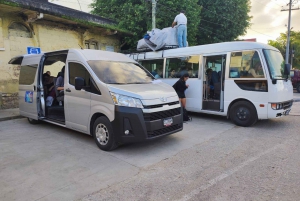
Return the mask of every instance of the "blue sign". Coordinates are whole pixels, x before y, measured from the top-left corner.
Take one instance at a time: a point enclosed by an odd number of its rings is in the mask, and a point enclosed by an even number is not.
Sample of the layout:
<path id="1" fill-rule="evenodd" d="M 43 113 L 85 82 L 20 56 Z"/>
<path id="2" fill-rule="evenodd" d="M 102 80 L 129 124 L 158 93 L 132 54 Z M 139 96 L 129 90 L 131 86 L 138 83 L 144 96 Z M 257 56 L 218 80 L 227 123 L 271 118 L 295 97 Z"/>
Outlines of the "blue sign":
<path id="1" fill-rule="evenodd" d="M 41 52 L 41 48 L 37 47 L 27 47 L 27 54 L 40 54 Z"/>

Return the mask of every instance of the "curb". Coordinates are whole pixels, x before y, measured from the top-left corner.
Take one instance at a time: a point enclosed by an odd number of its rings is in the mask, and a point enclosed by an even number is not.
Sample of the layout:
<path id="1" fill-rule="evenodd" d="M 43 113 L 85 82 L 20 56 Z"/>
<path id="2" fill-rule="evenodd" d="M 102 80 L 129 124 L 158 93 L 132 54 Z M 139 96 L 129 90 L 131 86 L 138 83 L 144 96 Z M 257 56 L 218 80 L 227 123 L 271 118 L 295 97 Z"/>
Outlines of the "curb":
<path id="1" fill-rule="evenodd" d="M 5 121 L 17 119 L 24 118 L 26 118 L 20 115 L 18 115 L 16 116 L 6 117 L 0 118 L 0 122 Z"/>

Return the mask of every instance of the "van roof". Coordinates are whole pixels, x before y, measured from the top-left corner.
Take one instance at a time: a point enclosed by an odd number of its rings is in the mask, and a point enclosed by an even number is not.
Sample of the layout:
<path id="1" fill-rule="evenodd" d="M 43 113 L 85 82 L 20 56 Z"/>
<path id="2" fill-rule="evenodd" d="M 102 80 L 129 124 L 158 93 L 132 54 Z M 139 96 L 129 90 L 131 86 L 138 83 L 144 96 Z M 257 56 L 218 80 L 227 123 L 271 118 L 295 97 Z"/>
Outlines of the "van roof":
<path id="1" fill-rule="evenodd" d="M 75 51 L 81 54 L 85 57 L 87 61 L 94 60 L 114 61 L 119 62 L 123 62 L 138 63 L 125 55 L 120 53 L 105 51 L 100 50 L 84 49 L 69 49 Z"/>
<path id="2" fill-rule="evenodd" d="M 134 59 L 148 59 L 155 58 L 170 57 L 187 56 L 203 54 L 207 54 L 227 52 L 236 51 L 246 50 L 259 49 L 269 49 L 277 51 L 279 51 L 279 50 L 269 45 L 261 43 L 255 42 L 233 41 L 235 42 L 227 42 L 203 45 L 180 48 L 165 50 L 154 52 L 143 52 L 132 54 L 128 54 L 129 57 L 135 55 Z"/>
<path id="3" fill-rule="evenodd" d="M 124 62 L 137 63 L 136 61 L 130 58 L 123 54 L 114 52 L 104 51 L 100 50 L 84 49 L 68 49 L 64 50 L 60 50 L 47 52 L 43 52 L 40 54 L 30 54 L 20 55 L 12 58 L 9 63 L 12 64 L 16 64 L 20 65 L 21 64 L 23 59 L 26 58 L 38 58 L 45 54 L 46 55 L 50 55 L 61 54 L 65 53 L 66 54 L 69 52 L 76 52 L 82 55 L 87 61 L 94 60 L 113 61 L 120 62 Z"/>

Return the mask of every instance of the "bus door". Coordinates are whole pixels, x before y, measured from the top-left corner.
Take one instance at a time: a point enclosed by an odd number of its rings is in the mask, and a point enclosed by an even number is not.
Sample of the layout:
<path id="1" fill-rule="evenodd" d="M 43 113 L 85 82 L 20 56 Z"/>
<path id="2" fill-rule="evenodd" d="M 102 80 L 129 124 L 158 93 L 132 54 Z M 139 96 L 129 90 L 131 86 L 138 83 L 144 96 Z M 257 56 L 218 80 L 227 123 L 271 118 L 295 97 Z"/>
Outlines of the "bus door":
<path id="1" fill-rule="evenodd" d="M 224 108 L 224 80 L 225 76 L 226 58 L 226 54 L 223 54 L 219 55 L 214 55 L 204 56 L 203 58 L 204 66 L 202 76 L 203 74 L 203 93 L 202 106 L 202 110 L 207 110 L 211 111 L 222 112 Z"/>

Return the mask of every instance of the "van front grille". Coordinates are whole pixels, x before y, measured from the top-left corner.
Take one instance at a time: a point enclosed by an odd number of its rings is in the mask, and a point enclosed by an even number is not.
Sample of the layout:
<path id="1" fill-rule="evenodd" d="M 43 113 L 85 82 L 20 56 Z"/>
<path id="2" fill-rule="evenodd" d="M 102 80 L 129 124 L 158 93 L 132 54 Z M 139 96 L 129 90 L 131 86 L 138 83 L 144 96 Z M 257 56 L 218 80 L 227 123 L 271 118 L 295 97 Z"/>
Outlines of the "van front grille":
<path id="1" fill-rule="evenodd" d="M 167 103 L 155 105 L 149 105 L 143 107 L 146 109 L 150 109 L 162 107 L 165 105 L 171 106 L 174 105 L 179 104 L 179 101 L 177 101 L 173 102 Z"/>
<path id="2" fill-rule="evenodd" d="M 166 119 L 164 118 L 172 117 L 178 115 L 182 114 L 181 113 L 181 108 L 179 108 L 181 107 L 169 110 L 162 111 L 150 113 L 144 113 L 144 120 L 147 121 L 153 121 L 161 119 Z"/>
<path id="3" fill-rule="evenodd" d="M 178 124 L 171 126 L 156 130 L 152 131 L 147 131 L 148 138 L 151 138 L 163 135 L 173 131 L 175 131 L 182 128 L 179 124 Z"/>

